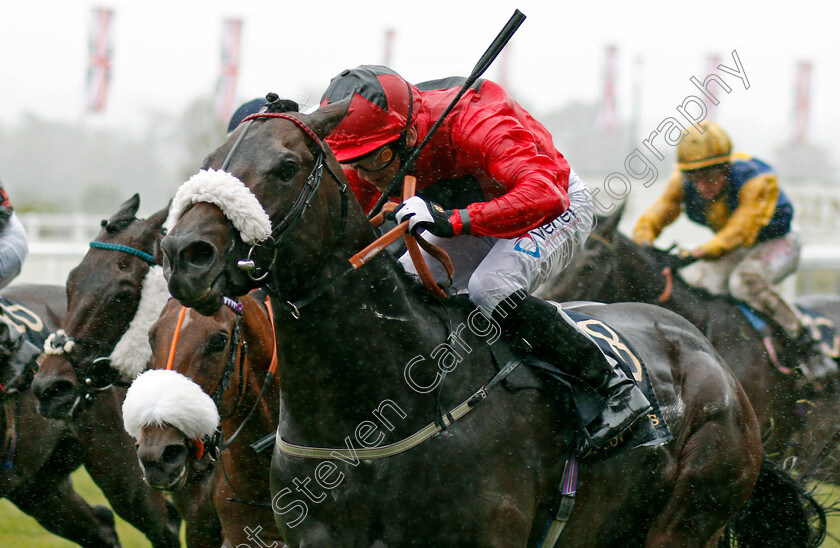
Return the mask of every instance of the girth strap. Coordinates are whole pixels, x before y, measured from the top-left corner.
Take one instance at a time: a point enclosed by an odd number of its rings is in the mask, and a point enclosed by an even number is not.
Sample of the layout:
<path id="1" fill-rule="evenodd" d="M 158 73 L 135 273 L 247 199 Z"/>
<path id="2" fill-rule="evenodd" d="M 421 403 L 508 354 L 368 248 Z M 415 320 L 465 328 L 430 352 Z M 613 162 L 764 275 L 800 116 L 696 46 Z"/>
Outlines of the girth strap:
<path id="1" fill-rule="evenodd" d="M 275 435 L 275 442 L 280 450 L 287 455 L 304 458 L 312 458 L 328 460 L 370 460 L 394 456 L 410 449 L 424 442 L 466 415 L 488 396 L 488 392 L 519 366 L 522 362 L 516 358 L 506 364 L 488 383 L 480 388 L 469 398 L 443 416 L 441 426 L 434 422 L 430 423 L 410 436 L 394 443 L 379 447 L 354 449 L 308 447 L 288 443 L 280 437 L 279 430 Z"/>

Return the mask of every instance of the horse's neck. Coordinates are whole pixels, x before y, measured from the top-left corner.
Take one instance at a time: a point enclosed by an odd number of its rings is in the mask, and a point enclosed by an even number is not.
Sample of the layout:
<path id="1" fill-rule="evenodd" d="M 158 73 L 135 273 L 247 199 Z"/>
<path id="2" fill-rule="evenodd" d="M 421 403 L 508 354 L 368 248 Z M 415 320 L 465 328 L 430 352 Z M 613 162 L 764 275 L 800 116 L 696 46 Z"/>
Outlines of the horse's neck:
<path id="1" fill-rule="evenodd" d="M 436 360 L 429 355 L 438 346 L 447 342 L 451 328 L 442 311 L 436 311 L 417 295 L 408 278 L 397 271 L 396 261 L 382 254 L 355 271 L 337 280 L 317 299 L 300 311 L 300 319 L 295 319 L 283 305 L 273 300 L 280 361 L 278 375 L 281 386 L 280 432 L 293 440 L 324 440 L 339 443 L 363 421 L 371 421 L 373 411 L 387 401 L 395 402 L 405 418 L 395 436 L 429 421 L 432 397 L 411 388 L 405 377 L 407 364 L 418 357 L 424 363 L 416 368 L 415 374 L 423 375 L 436 372 Z M 469 366 L 463 365 L 461 379 L 469 375 Z"/>
<path id="2" fill-rule="evenodd" d="M 247 296 L 242 299 L 243 308 L 242 325 L 243 349 L 246 353 L 244 371 L 246 375 L 243 385 L 244 392 L 241 403 L 232 417 L 223 423 L 223 428 L 227 437 L 247 419 L 248 423 L 245 430 L 255 430 L 264 433 L 274 429 L 279 406 L 276 379 L 272 377 L 271 384 L 264 390 L 275 349 L 271 323 L 269 313 L 253 297 Z M 239 369 L 237 368 L 231 383 L 232 388 L 239 383 Z"/>
<path id="3" fill-rule="evenodd" d="M 673 272 L 670 281 L 661 267 L 644 255 L 643 251 L 633 244 L 622 241 L 618 250 L 619 265 L 624 281 L 621 285 L 627 299 L 657 304 L 671 310 L 684 317 L 701 330 L 706 329 L 709 319 L 709 309 L 714 301 L 707 296 L 698 292 Z M 627 249 L 630 245 L 634 246 L 633 250 Z"/>

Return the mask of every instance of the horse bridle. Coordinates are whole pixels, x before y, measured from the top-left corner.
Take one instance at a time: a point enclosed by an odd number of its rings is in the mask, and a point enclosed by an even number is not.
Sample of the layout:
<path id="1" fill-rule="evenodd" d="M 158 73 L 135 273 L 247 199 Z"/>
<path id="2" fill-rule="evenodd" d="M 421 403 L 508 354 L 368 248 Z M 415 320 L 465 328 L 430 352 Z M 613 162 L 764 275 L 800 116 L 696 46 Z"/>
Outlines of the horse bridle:
<path id="1" fill-rule="evenodd" d="M 338 186 L 341 196 L 341 212 L 337 234 L 331 246 L 320 256 L 316 270 L 317 273 L 324 267 L 326 259 L 344 238 L 346 227 L 349 196 L 346 182 L 335 173 L 326 161 L 327 155 L 326 145 L 308 125 L 298 118 L 281 112 L 269 112 L 268 108 L 280 98 L 275 94 L 269 94 L 267 98 L 269 105 L 259 112 L 246 117 L 242 123 L 247 123 L 234 143 L 219 170 L 226 170 L 235 152 L 256 119 L 275 118 L 288 120 L 295 124 L 318 146 L 319 150 L 315 157 L 315 163 L 293 205 L 280 222 L 274 227 L 266 240 L 252 244 L 245 259 L 237 261 L 237 267 L 245 271 L 251 280 L 259 282 L 263 281 L 276 261 L 279 244 L 289 231 L 303 216 L 308 208 L 323 179 L 324 169 L 328 172 Z M 270 248 L 271 258 L 267 266 L 262 267 L 257 264 L 257 251 L 259 247 Z M 309 302 L 305 303 L 300 304 L 287 302 L 295 311 Z"/>
<path id="2" fill-rule="evenodd" d="M 224 303 L 236 313 L 236 319 L 229 344 L 227 357 L 219 380 L 210 396 L 220 415 L 220 421 L 230 417 L 237 411 L 245 394 L 245 382 L 244 363 L 247 350 L 246 345 L 242 337 L 241 321 L 243 312 L 243 308 L 241 304 L 224 296 Z M 212 435 L 204 438 L 190 439 L 196 450 L 196 460 L 200 460 L 206 452 L 211 461 L 215 462 L 223 449 L 221 427 L 217 429 Z M 239 356 L 239 378 L 236 401 L 232 410 L 225 415 L 221 415 L 221 402 L 225 391 L 229 385 L 237 360 Z M 174 358 L 183 322 L 187 308 L 182 306 L 175 329 L 167 361 L 166 370 L 173 370 Z"/>
<path id="3" fill-rule="evenodd" d="M 609 270 L 605 275 L 599 276 L 601 283 L 599 286 L 600 291 L 607 282 L 608 274 L 612 273 L 613 270 L 617 270 L 616 265 L 617 260 L 615 257 L 618 252 L 615 245 L 599 235 L 593 233 L 589 235 L 588 239 L 607 247 L 610 251 Z M 671 298 L 674 285 L 674 272 L 675 268 L 667 265 L 661 272 L 665 280 L 664 288 L 660 294 L 653 299 L 657 304 L 664 304 Z"/>
<path id="4" fill-rule="evenodd" d="M 44 345 L 44 354 L 61 356 L 72 365 L 77 374 L 81 373 L 82 381 L 78 387 L 76 397 L 67 415 L 71 419 L 82 401 L 90 402 L 95 394 L 109 389 L 114 386 L 128 388 L 130 383 L 121 381 L 118 372 L 110 365 L 110 357 L 115 345 L 97 339 L 86 337 L 73 337 L 67 334 L 63 329 L 59 329 L 48 337 Z M 140 258 L 152 266 L 157 265 L 157 261 L 151 254 L 129 246 L 95 241 L 90 241 L 89 247 L 123 252 Z M 74 350 L 84 347 L 91 347 L 99 356 L 91 360 L 80 359 L 74 355 Z M 112 373 L 104 378 L 93 373 L 101 373 L 100 369 Z"/>

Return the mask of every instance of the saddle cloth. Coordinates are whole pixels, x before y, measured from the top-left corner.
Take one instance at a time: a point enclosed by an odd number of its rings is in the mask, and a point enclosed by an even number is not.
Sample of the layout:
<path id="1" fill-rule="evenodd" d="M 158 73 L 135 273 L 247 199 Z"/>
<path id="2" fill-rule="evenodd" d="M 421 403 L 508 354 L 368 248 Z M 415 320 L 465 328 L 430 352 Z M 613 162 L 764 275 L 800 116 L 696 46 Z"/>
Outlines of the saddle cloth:
<path id="1" fill-rule="evenodd" d="M 14 325 L 22 335 L 24 339 L 35 345 L 37 347 L 43 349 L 45 341 L 49 337 L 50 333 L 42 319 L 36 314 L 23 305 L 12 300 L 6 297 L 0 297 L 0 314 Z"/>
<path id="2" fill-rule="evenodd" d="M 832 320 L 801 306 L 796 305 L 801 314 L 803 323 L 814 341 L 818 344 L 822 353 L 831 358 L 836 362 L 840 362 L 840 332 Z M 765 315 L 742 302 L 732 300 L 738 307 L 762 339 L 769 355 L 771 360 L 779 371 L 785 374 L 794 374 L 796 364 L 788 368 L 782 361 L 783 356 L 777 356 L 772 342 L 773 338 L 782 338 L 783 343 L 789 337 L 778 327 L 772 328 Z M 821 374 L 829 374 L 833 371 L 825 371 Z M 816 372 L 807 372 L 806 375 L 812 374 Z M 819 374 L 814 377 L 822 376 Z"/>
<path id="3" fill-rule="evenodd" d="M 634 380 L 647 398 L 652 408 L 646 418 L 640 421 L 609 446 L 593 453 L 589 460 L 596 459 L 602 460 L 641 446 L 656 446 L 666 444 L 673 440 L 673 436 L 662 414 L 645 365 L 626 337 L 605 323 L 568 307 L 561 308 L 557 303 L 551 303 L 557 306 L 561 315 L 565 316 L 578 331 L 592 341 L 610 363 L 618 365 L 628 377 Z M 604 406 L 603 399 L 580 380 L 568 375 L 553 365 L 537 359 L 528 353 L 522 357 L 522 361 L 541 376 L 552 378 L 549 383 L 558 382 L 568 389 L 582 424 L 587 424 L 599 414 Z M 514 373 L 505 383 L 508 388 L 514 390 L 538 387 L 540 383 L 527 379 L 521 374 Z M 499 368 L 508 361 L 494 352 Z"/>

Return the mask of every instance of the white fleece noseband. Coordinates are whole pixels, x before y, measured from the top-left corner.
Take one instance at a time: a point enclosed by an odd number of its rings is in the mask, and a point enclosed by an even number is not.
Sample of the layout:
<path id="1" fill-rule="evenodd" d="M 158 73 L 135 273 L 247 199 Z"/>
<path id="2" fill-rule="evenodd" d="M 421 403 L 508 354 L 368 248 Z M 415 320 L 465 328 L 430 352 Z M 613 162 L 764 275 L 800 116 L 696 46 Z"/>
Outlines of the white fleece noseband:
<path id="1" fill-rule="evenodd" d="M 168 287 L 161 266 L 151 266 L 142 283 L 141 294 L 137 310 L 126 331 L 114 348 L 110 356 L 110 362 L 112 367 L 119 371 L 121 375 L 129 379 L 134 379 L 146 368 L 152 356 L 152 350 L 148 339 L 150 327 L 158 318 L 169 297 Z"/>
<path id="2" fill-rule="evenodd" d="M 271 223 L 269 217 L 257 199 L 244 183 L 230 173 L 219 170 L 208 169 L 199 171 L 180 187 L 176 193 L 165 226 L 170 231 L 190 205 L 201 202 L 209 202 L 219 207 L 227 218 L 239 232 L 244 243 L 253 244 L 266 240 L 271 235 Z"/>
<path id="3" fill-rule="evenodd" d="M 149 370 L 139 375 L 127 391 L 122 410 L 125 430 L 135 439 L 139 439 L 143 427 L 152 425 L 159 426 L 170 425 L 181 431 L 187 438 L 192 439 L 211 436 L 219 425 L 219 415 L 215 403 L 193 380 L 174 370 Z"/>

